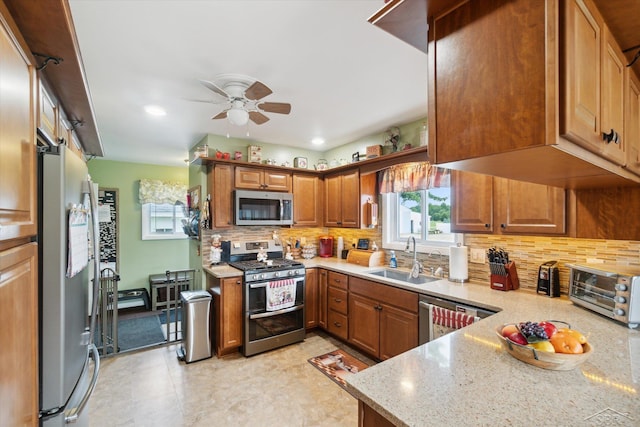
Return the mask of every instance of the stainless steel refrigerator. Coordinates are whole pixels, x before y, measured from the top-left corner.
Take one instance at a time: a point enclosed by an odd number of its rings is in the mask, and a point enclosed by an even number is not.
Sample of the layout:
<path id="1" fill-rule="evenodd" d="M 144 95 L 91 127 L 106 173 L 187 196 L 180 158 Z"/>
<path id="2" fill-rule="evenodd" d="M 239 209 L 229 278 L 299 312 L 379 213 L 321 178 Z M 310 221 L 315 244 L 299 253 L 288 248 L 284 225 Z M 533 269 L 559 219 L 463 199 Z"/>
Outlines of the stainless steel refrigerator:
<path id="1" fill-rule="evenodd" d="M 85 162 L 63 145 L 39 149 L 39 248 L 40 269 L 39 274 L 40 322 L 40 426 L 62 426 L 73 421 L 78 425 L 88 425 L 87 403 L 97 381 L 99 369 L 99 354 L 93 342 L 93 328 L 95 324 L 96 303 L 92 301 L 91 295 L 96 295 L 99 276 L 95 255 L 99 245 L 95 226 L 97 199 L 96 189 L 90 180 Z M 83 210 L 87 225 L 77 229 L 71 230 L 69 217 L 73 207 Z M 90 283 L 90 272 L 93 268 L 95 278 Z M 69 262 L 77 272 L 69 271 Z M 87 241 L 83 241 L 85 230 Z"/>

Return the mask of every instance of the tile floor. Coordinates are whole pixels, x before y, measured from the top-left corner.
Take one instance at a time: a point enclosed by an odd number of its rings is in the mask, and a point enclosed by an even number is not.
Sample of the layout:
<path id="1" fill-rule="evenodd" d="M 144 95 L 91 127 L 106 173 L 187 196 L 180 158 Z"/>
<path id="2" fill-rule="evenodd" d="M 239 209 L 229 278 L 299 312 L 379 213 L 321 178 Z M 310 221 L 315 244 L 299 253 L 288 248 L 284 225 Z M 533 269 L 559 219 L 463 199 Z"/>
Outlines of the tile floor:
<path id="1" fill-rule="evenodd" d="M 167 345 L 141 351 L 122 354 L 102 360 L 100 378 L 90 402 L 90 427 L 113 426 L 261 426 L 357 426 L 357 400 L 309 363 L 307 359 L 346 346 L 322 332 L 310 332 L 304 342 L 246 358 L 239 353 L 220 359 L 216 357 L 188 364 L 177 360 L 175 345 Z M 348 347 L 350 353 L 370 364 L 374 362 Z"/>

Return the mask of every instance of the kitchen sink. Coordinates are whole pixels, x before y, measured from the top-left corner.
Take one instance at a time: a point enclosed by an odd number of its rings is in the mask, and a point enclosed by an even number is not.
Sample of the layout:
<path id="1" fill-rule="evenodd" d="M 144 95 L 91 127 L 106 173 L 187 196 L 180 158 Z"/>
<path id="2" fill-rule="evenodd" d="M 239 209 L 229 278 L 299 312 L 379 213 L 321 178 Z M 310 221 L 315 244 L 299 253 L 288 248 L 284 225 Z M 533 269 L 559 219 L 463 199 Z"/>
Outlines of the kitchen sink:
<path id="1" fill-rule="evenodd" d="M 416 278 L 411 277 L 409 271 L 406 271 L 394 269 L 383 269 L 381 270 L 369 271 L 366 273 L 381 277 L 405 282 L 413 284 L 424 284 L 435 281 L 440 280 L 439 278 L 433 277 L 428 276 L 421 274 Z"/>

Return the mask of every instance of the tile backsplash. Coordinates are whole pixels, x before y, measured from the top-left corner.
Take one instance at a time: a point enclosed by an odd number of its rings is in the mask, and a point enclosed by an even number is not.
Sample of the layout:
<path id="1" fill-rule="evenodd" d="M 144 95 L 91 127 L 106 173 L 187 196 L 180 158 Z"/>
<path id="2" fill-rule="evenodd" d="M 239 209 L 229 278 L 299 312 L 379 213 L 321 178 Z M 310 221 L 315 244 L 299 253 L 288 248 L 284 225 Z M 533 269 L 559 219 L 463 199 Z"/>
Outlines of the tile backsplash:
<path id="1" fill-rule="evenodd" d="M 640 267 L 640 241 L 581 239 L 561 237 L 515 236 L 472 234 L 465 234 L 464 241 L 470 252 L 472 248 L 478 248 L 484 251 L 493 246 L 504 248 L 516 265 L 521 287 L 535 290 L 539 265 L 547 261 L 556 260 L 559 264 L 561 294 L 568 294 L 569 270 L 568 263 L 604 262 L 606 264 L 620 264 Z M 283 242 L 304 239 L 308 242 L 313 241 L 317 245 L 320 237 L 328 235 L 334 237 L 334 255 L 335 257 L 338 237 L 343 237 L 345 249 L 351 248 L 351 244 L 359 238 L 367 238 L 381 247 L 382 237 L 380 229 L 312 228 L 259 227 L 248 226 L 222 230 L 203 230 L 203 242 L 210 242 L 212 234 L 220 234 L 223 240 L 257 240 L 271 238 L 273 231 L 277 232 Z M 474 281 L 489 283 L 489 264 L 478 264 L 469 262 L 469 278 Z M 418 254 L 418 259 L 424 264 L 427 271 L 432 267 L 436 268 L 442 266 L 448 271 L 448 258 L 446 254 L 427 257 L 427 254 Z M 412 256 L 402 251 L 396 251 L 399 267 L 411 267 Z M 203 244 L 202 258 L 205 263 L 209 258 L 209 244 Z M 389 259 L 388 251 L 385 259 Z"/>

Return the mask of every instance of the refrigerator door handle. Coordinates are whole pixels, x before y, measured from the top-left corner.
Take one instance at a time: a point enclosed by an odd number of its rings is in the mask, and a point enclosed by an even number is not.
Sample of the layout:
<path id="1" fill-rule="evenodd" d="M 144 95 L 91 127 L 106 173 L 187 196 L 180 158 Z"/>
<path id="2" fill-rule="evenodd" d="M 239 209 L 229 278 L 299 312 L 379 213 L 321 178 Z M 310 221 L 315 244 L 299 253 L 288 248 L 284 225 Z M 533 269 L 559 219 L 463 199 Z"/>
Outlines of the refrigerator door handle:
<path id="1" fill-rule="evenodd" d="M 88 361 L 89 357 L 93 358 L 95 364 L 91 380 L 83 396 L 79 400 L 79 402 L 66 410 L 65 411 L 65 424 L 75 423 L 84 409 L 90 398 L 97 383 L 100 367 L 100 356 L 97 347 L 92 342 L 88 347 L 87 359 L 83 373 L 81 378 L 85 376 L 87 370 L 89 365 Z"/>

